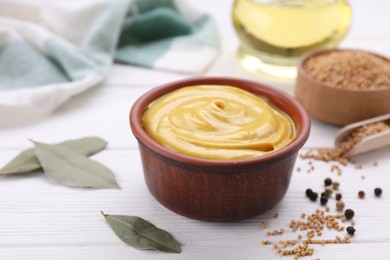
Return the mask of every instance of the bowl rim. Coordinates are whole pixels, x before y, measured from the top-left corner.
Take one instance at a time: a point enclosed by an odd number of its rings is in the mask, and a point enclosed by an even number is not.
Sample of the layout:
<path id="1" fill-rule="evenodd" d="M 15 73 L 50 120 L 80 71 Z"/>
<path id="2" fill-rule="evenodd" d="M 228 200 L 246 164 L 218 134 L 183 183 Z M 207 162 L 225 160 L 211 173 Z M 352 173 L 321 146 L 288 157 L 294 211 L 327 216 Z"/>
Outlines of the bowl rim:
<path id="1" fill-rule="evenodd" d="M 329 83 L 320 81 L 312 76 L 305 70 L 303 66 L 305 62 L 309 59 L 314 56 L 320 55 L 324 53 L 330 52 L 349 51 L 354 51 L 367 53 L 389 61 L 390 63 L 390 59 L 386 56 L 370 51 L 365 50 L 356 48 L 337 48 L 335 49 L 325 49 L 309 52 L 303 55 L 300 59 L 298 63 L 298 75 L 300 74 L 310 81 L 314 82 L 315 84 L 319 85 L 340 91 L 348 92 L 365 93 L 381 92 L 385 91 L 390 90 L 390 86 L 386 86 L 378 88 L 369 89 L 347 88 L 337 87 Z M 297 79 L 296 84 L 299 83 Z"/>
<path id="2" fill-rule="evenodd" d="M 258 82 L 236 78 L 226 77 L 196 77 L 175 81 L 158 86 L 146 92 L 136 100 L 130 110 L 129 119 L 132 132 L 138 141 L 150 149 L 162 156 L 174 161 L 197 166 L 222 167 L 231 166 L 229 167 L 247 166 L 261 163 L 263 164 L 286 157 L 298 151 L 308 139 L 310 131 L 310 117 L 299 102 L 290 95 L 279 90 Z M 271 100 L 272 103 L 277 100 L 289 103 L 295 110 L 301 122 L 294 138 L 289 144 L 275 151 L 265 155 L 248 158 L 233 160 L 218 160 L 202 158 L 183 154 L 167 148 L 159 144 L 146 133 L 142 126 L 142 116 L 147 106 L 152 102 L 162 95 L 179 88 L 189 86 L 194 86 L 197 85 L 226 85 L 238 87 L 245 85 L 250 88 L 257 89 L 261 89 L 261 93 L 253 93 L 264 96 Z M 295 124 L 297 124 L 289 112 L 282 109 L 292 118 Z M 157 95 L 157 98 L 151 98 Z M 244 90 L 251 92 L 245 88 Z"/>

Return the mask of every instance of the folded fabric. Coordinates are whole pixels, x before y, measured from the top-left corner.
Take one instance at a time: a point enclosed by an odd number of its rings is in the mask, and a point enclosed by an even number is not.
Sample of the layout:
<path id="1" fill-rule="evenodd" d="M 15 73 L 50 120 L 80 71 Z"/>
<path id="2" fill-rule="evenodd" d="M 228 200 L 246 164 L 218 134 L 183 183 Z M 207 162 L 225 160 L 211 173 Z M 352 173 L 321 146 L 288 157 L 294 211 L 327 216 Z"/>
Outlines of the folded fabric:
<path id="1" fill-rule="evenodd" d="M 216 56 L 218 47 L 218 39 L 215 27 L 209 16 L 196 13 L 184 5 L 182 0 L 175 1 L 169 0 L 95 0 L 57 1 L 31 2 L 27 0 L 0 0 L 0 126 L 9 126 L 32 122 L 46 116 L 71 97 L 99 84 L 108 74 L 114 58 L 119 62 L 140 66 L 191 73 L 199 73 L 205 70 Z"/>
<path id="2" fill-rule="evenodd" d="M 130 1 L 118 0 L 108 1 L 104 0 L 94 1 L 92 5 L 91 1 L 48 2 L 41 6 L 32 4 L 28 1 L 0 1 L 0 126 L 12 126 L 37 120 L 45 116 L 71 97 L 84 91 L 102 81 L 107 74 L 112 62 L 121 28 L 125 18 L 128 7 Z"/>
<path id="3" fill-rule="evenodd" d="M 219 48 L 219 39 L 216 27 L 212 18 L 208 15 L 197 12 L 196 9 L 190 6 L 184 0 L 137 0 L 132 5 L 121 34 L 118 49 L 115 56 L 115 61 L 158 69 L 195 74 L 202 73 L 211 63 L 216 56 Z"/>

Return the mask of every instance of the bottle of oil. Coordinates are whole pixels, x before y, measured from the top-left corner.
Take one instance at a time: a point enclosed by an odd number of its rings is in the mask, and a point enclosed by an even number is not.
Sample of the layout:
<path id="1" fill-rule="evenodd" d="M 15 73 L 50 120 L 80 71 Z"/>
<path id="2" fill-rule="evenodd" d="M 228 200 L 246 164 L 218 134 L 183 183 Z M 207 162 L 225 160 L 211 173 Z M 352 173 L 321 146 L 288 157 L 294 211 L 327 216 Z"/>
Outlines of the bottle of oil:
<path id="1" fill-rule="evenodd" d="M 346 0 L 235 0 L 232 13 L 234 27 L 240 39 L 241 43 L 238 55 L 241 64 L 247 69 L 254 72 L 260 72 L 283 78 L 294 78 L 296 75 L 296 64 L 300 56 L 306 52 L 318 49 L 333 48 L 340 42 L 348 30 L 351 22 L 351 10 Z"/>

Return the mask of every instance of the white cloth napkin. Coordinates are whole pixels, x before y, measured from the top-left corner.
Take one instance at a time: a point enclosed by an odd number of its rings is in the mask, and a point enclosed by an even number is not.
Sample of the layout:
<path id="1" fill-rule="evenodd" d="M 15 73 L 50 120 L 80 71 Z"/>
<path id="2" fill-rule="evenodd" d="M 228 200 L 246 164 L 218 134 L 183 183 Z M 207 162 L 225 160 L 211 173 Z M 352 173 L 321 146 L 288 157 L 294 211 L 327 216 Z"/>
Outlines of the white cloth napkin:
<path id="1" fill-rule="evenodd" d="M 212 19 L 207 15 L 202 14 L 189 7 L 181 0 L 98 0 L 54 1 L 0 0 L 0 126 L 11 126 L 34 121 L 45 117 L 70 98 L 100 83 L 107 75 L 114 59 L 118 62 L 159 69 L 196 74 L 204 71 L 216 56 L 218 51 L 218 35 Z"/>

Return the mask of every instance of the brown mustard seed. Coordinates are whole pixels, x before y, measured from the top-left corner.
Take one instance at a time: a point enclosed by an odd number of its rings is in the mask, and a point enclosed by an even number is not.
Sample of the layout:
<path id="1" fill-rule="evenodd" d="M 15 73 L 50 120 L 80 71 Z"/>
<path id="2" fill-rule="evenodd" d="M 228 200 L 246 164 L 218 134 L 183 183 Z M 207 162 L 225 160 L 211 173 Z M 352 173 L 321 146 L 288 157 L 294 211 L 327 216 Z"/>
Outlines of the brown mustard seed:
<path id="1" fill-rule="evenodd" d="M 342 211 L 344 209 L 345 205 L 345 203 L 344 202 L 340 200 L 341 201 L 337 201 L 336 203 L 336 207 L 337 211 Z"/>
<path id="2" fill-rule="evenodd" d="M 349 228 L 348 226 L 346 230 L 348 233 L 349 234 L 353 236 L 356 231 L 356 230 L 353 226 L 349 226 Z"/>
<path id="3" fill-rule="evenodd" d="M 326 178 L 324 181 L 324 185 L 327 186 L 333 185 L 332 184 L 332 179 L 330 178 Z"/>
<path id="4" fill-rule="evenodd" d="M 359 191 L 358 193 L 358 197 L 361 199 L 363 199 L 365 196 L 365 192 L 363 191 Z"/>
<path id="5" fill-rule="evenodd" d="M 325 188 L 325 193 L 328 197 L 332 197 L 331 196 L 333 192 L 333 189 L 329 186 Z"/>
<path id="6" fill-rule="evenodd" d="M 346 235 L 344 238 L 336 237 L 333 239 L 317 239 L 315 238 L 326 234 L 327 229 L 339 232 L 343 232 L 345 229 L 341 222 L 346 222 L 346 217 L 342 214 L 333 215 L 328 213 L 328 207 L 324 210 L 319 208 L 315 210 L 315 212 L 311 214 L 301 213 L 301 218 L 296 220 L 292 219 L 290 222 L 289 228 L 294 232 L 298 231 L 305 232 L 307 238 L 304 241 L 302 234 L 297 234 L 297 240 L 280 240 L 272 245 L 275 252 L 282 256 L 294 256 L 300 257 L 313 255 L 315 249 L 308 246 L 312 244 L 322 245 L 329 244 L 347 244 L 351 242 L 350 237 Z M 282 227 L 279 231 L 280 235 L 284 234 L 284 230 Z"/>
<path id="7" fill-rule="evenodd" d="M 274 218 L 279 218 L 280 215 L 279 212 L 277 212 L 274 214 Z"/>
<path id="8" fill-rule="evenodd" d="M 331 172 L 332 172 L 336 171 L 339 176 L 341 175 L 343 171 L 342 170 L 339 165 L 335 164 L 332 164 L 331 167 Z"/>
<path id="9" fill-rule="evenodd" d="M 311 197 L 309 197 L 311 201 L 316 201 L 318 197 L 318 193 L 314 192 L 309 196 Z"/>
<path id="10" fill-rule="evenodd" d="M 303 65 L 304 70 L 310 75 L 317 80 L 328 83 L 340 88 L 368 89 L 372 89 L 390 86 L 390 61 L 387 60 L 379 56 L 367 52 L 355 50 L 340 50 L 336 51 L 331 51 L 316 55 L 305 61 Z"/>
<path id="11" fill-rule="evenodd" d="M 382 189 L 378 187 L 379 188 L 375 188 L 374 191 L 374 193 L 376 197 L 380 197 L 382 193 Z"/>
<path id="12" fill-rule="evenodd" d="M 353 218 L 355 213 L 354 212 L 352 209 L 347 209 L 344 213 L 344 214 L 346 218 L 347 220 L 348 218 L 348 220 Z"/>
<path id="13" fill-rule="evenodd" d="M 340 185 L 340 183 L 336 181 L 335 180 L 332 184 L 332 186 L 334 190 L 338 190 Z"/>
<path id="14" fill-rule="evenodd" d="M 265 221 L 262 221 L 261 223 L 261 227 L 262 229 L 266 229 L 267 226 Z"/>
<path id="15" fill-rule="evenodd" d="M 305 193 L 307 197 L 310 197 L 313 193 L 312 189 L 308 188 L 309 189 L 306 189 Z"/>
<path id="16" fill-rule="evenodd" d="M 336 196 L 335 197 L 337 201 L 340 201 L 342 197 L 342 194 L 340 193 L 336 193 Z"/>
<path id="17" fill-rule="evenodd" d="M 365 125 L 358 128 L 349 134 L 340 144 L 338 148 L 318 148 L 309 150 L 305 153 L 299 156 L 303 159 L 312 159 L 325 161 L 327 162 L 332 161 L 336 161 L 345 166 L 349 162 L 353 163 L 346 155 L 351 149 L 365 137 L 372 135 L 377 134 L 383 131 L 390 129 L 390 125 L 385 122 L 378 122 L 366 125 Z M 331 171 L 337 171 L 338 175 L 342 175 L 342 169 L 337 165 L 331 165 Z M 355 168 L 360 169 L 363 167 L 360 165 L 356 165 Z"/>

